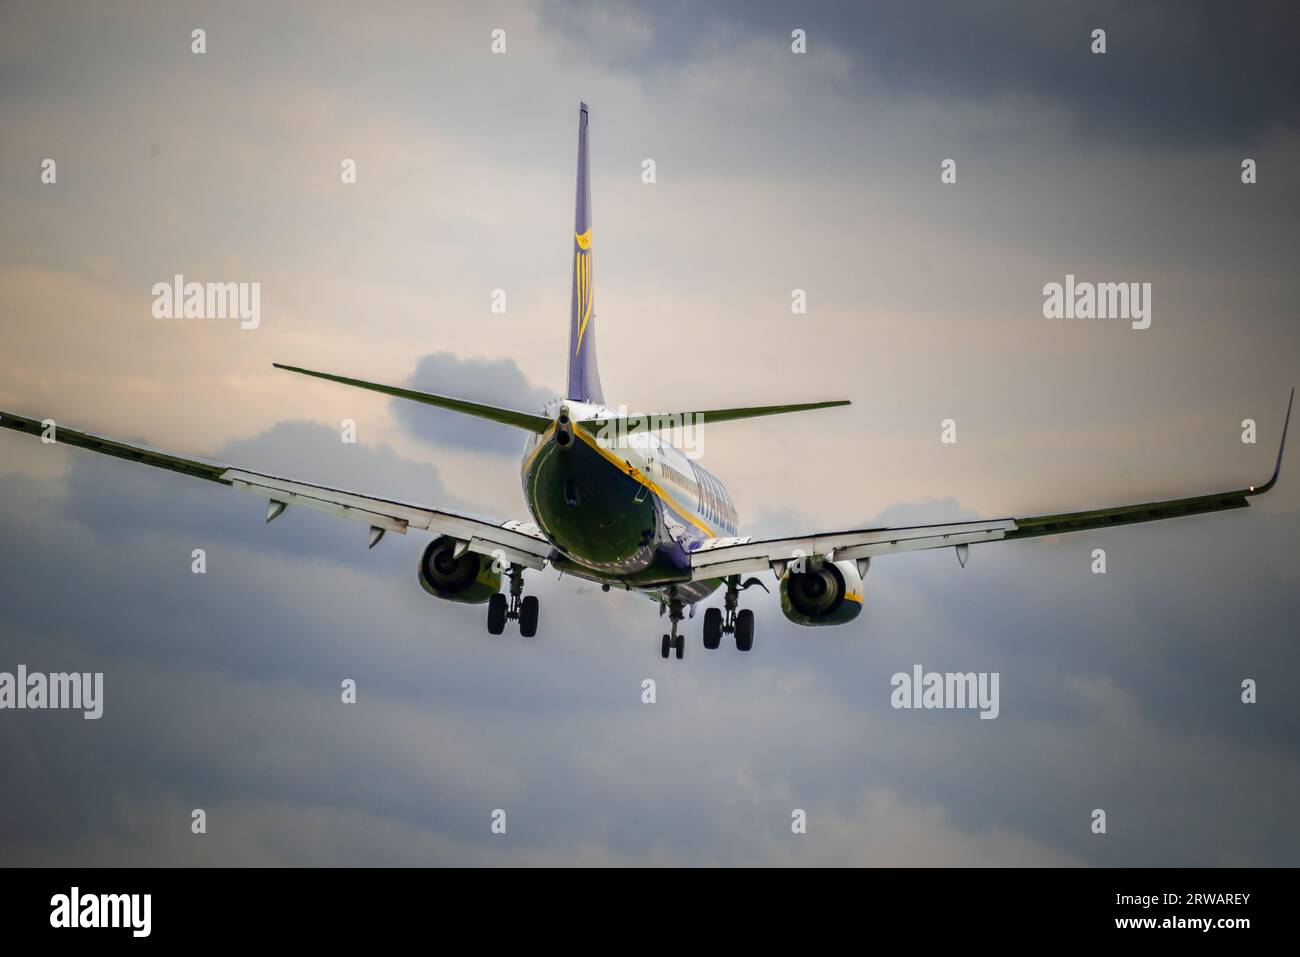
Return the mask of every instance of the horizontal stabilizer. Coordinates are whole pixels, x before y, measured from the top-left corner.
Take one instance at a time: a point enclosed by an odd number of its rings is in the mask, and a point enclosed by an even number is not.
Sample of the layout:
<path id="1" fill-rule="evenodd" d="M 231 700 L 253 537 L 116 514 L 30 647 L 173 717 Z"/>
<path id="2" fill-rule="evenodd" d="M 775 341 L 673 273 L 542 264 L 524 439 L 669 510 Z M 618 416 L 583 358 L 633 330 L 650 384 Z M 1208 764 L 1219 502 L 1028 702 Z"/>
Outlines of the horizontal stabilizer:
<path id="1" fill-rule="evenodd" d="M 683 412 L 662 412 L 635 414 L 618 418 L 605 418 L 585 420 L 579 424 L 589 428 L 601 429 L 611 426 L 632 430 L 639 429 L 652 429 L 692 426 L 843 406 L 851 404 L 848 399 L 821 402 L 753 407 L 745 407 Z"/>
<path id="2" fill-rule="evenodd" d="M 537 415 L 486 405 L 465 400 L 339 376 L 280 364 L 272 363 L 276 368 L 402 398 L 516 427 L 540 434 L 552 424 L 550 419 Z"/>

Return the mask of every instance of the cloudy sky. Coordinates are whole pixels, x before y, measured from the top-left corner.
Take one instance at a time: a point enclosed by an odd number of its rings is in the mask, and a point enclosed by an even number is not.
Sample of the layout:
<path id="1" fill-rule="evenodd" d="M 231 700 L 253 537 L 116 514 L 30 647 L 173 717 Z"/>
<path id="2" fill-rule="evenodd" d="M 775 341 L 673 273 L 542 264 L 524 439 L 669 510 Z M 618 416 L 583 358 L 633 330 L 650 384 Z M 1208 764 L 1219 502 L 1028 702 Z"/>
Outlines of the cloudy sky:
<path id="1" fill-rule="evenodd" d="M 1246 486 L 1270 472 L 1288 389 L 1300 376 L 1295 237 L 1300 230 L 1300 18 L 1285 4 L 744 3 L 336 4 L 76 4 L 0 3 L 0 408 L 241 465 L 500 518 L 524 518 L 515 432 L 272 370 L 273 360 L 532 409 L 564 384 L 577 101 L 590 103 L 597 308 L 606 397 L 639 408 L 691 408 L 849 398 L 852 408 L 709 429 L 705 461 L 729 486 L 747 531 L 778 532 L 1051 512 Z M 1057 539 L 977 546 L 965 570 L 946 552 L 876 561 L 861 619 L 841 629 L 800 630 L 751 589 L 759 633 L 752 654 L 702 651 L 694 621 L 685 662 L 660 660 L 654 605 L 541 572 L 528 579 L 544 610 L 538 639 L 487 638 L 482 608 L 439 604 L 415 583 L 421 536 L 391 536 L 368 553 L 364 528 L 292 510 L 268 528 L 261 502 L 226 489 L 5 433 L 0 436 L 0 670 L 104 671 L 105 715 L 0 711 L 0 862 L 44 864 L 1299 864 L 1300 720 L 1290 688 L 1300 667 L 1300 496 L 1296 465 L 1250 510 Z M 153 318 L 151 286 L 180 273 L 193 280 L 261 282 L 262 325 Z M 1000 672 L 1000 716 L 890 708 L 890 675 L 912 669 Z M 1152 283 L 1152 324 L 1043 318 L 1042 288 L 1065 278 Z M 190 574 L 192 549 L 207 550 L 208 574 Z M 208 834 L 190 833 L 191 809 L 207 811 Z M 807 835 L 791 834 L 792 809 L 807 810 Z M 1106 809 L 1108 833 L 1090 833 L 1092 809 Z M 1240 702 L 1243 679 L 1258 681 L 1258 704 Z M 808 314 L 790 313 L 794 288 L 807 290 Z M 358 445 L 339 441 L 345 418 L 358 422 Z M 1107 549 L 1107 575 L 1089 572 L 1096 547 Z M 1092 29 L 1107 30 L 1107 53 L 1090 53 Z M 339 702 L 343 679 L 357 681 L 358 703 Z M 943 419 L 957 421 L 957 444 L 939 442 Z M 507 835 L 490 833 L 495 808 L 508 812 Z M 1245 418 L 1258 421 L 1258 444 L 1240 441 Z M 1241 183 L 1242 159 L 1256 160 L 1258 182 Z M 657 681 L 657 704 L 641 703 L 643 679 Z M 57 161 L 57 183 L 41 183 L 43 159 Z M 357 161 L 357 183 L 339 181 L 344 159 Z M 206 30 L 207 53 L 191 53 L 193 29 Z"/>

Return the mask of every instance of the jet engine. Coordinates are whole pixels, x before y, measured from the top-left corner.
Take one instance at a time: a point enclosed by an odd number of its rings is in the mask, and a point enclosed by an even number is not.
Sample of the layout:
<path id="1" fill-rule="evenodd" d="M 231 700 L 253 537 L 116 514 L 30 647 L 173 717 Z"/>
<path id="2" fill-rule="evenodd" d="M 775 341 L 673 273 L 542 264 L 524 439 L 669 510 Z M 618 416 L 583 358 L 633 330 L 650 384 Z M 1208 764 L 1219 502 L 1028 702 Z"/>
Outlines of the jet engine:
<path id="1" fill-rule="evenodd" d="M 441 599 L 464 603 L 483 604 L 500 591 L 502 573 L 493 570 L 493 561 L 491 557 L 468 551 L 463 552 L 458 558 L 455 554 L 457 540 L 444 536 L 435 539 L 423 552 L 418 573 L 419 582 L 426 592 Z"/>
<path id="2" fill-rule="evenodd" d="M 807 626 L 839 625 L 855 620 L 862 610 L 862 578 L 854 561 L 809 563 L 803 572 L 795 572 L 792 567 L 780 580 L 780 595 L 782 611 L 789 620 L 797 624 Z"/>

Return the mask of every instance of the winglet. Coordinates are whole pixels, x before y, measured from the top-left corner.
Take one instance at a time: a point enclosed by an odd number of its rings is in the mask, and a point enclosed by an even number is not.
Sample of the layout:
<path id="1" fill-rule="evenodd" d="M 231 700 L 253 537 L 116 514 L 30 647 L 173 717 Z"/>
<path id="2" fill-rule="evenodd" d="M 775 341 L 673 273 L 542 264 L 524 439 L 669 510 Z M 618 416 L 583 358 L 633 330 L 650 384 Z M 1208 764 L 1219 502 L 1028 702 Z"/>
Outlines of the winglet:
<path id="1" fill-rule="evenodd" d="M 1280 472 L 1280 468 L 1283 456 L 1295 392 L 1294 385 L 1291 391 L 1281 439 L 1275 469 L 1270 479 L 1264 484 L 1260 486 L 1251 486 L 1248 490 L 1248 494 L 1257 495 L 1269 491 L 1277 482 Z"/>

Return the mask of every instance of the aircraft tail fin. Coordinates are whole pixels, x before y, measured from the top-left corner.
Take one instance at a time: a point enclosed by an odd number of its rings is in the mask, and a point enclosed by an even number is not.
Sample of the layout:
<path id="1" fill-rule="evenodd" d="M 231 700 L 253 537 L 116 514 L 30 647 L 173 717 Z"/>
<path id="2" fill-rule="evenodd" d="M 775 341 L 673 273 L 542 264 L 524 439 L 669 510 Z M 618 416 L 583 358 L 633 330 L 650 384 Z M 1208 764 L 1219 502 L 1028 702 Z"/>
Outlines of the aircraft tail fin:
<path id="1" fill-rule="evenodd" d="M 578 137 L 578 150 L 573 253 L 573 272 L 568 367 L 567 398 L 577 401 L 603 403 L 604 399 L 597 363 L 595 327 L 596 323 L 593 305 L 592 234 L 588 153 L 588 106 L 580 102 Z"/>

